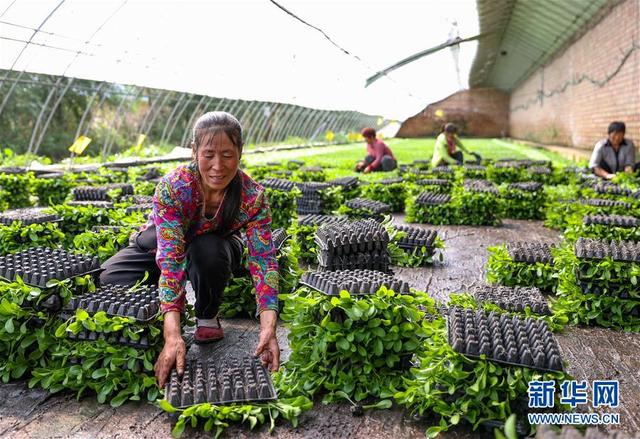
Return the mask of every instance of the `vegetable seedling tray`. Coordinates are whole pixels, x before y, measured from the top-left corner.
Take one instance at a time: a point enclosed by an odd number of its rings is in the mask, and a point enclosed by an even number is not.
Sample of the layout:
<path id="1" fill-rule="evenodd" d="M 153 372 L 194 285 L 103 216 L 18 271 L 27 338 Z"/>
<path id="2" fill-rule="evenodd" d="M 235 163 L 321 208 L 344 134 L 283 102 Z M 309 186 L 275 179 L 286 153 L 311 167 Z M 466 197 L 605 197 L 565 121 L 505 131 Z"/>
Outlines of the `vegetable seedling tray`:
<path id="1" fill-rule="evenodd" d="M 280 250 L 284 243 L 288 240 L 289 236 L 284 228 L 278 228 L 272 232 L 272 240 L 274 247 L 278 250 Z"/>
<path id="2" fill-rule="evenodd" d="M 326 295 L 335 296 L 339 295 L 340 291 L 345 290 L 351 295 L 370 295 L 374 294 L 383 286 L 400 294 L 410 294 L 410 289 L 409 284 L 388 274 L 383 272 L 365 269 L 357 269 L 355 270 L 321 271 L 310 271 L 303 274 L 300 281 L 301 284 L 322 293 Z"/>
<path id="3" fill-rule="evenodd" d="M 420 179 L 416 181 L 416 184 L 422 186 L 434 186 L 447 187 L 451 186 L 451 181 L 446 179 Z"/>
<path id="4" fill-rule="evenodd" d="M 578 259 L 591 260 L 601 260 L 610 256 L 613 260 L 624 262 L 640 262 L 640 243 L 628 241 L 609 241 L 586 238 L 579 238 L 574 247 L 575 254 Z"/>
<path id="5" fill-rule="evenodd" d="M 526 306 L 530 307 L 533 312 L 540 315 L 552 315 L 546 300 L 538 288 L 534 287 L 510 287 L 494 285 L 483 285 L 472 289 L 471 293 L 480 306 L 485 302 L 494 304 L 507 311 L 520 312 L 525 312 Z"/>
<path id="6" fill-rule="evenodd" d="M 467 179 L 463 181 L 463 186 L 467 191 L 483 193 L 490 193 L 496 195 L 498 194 L 498 189 L 496 185 L 492 182 L 488 180 L 478 179 Z"/>
<path id="7" fill-rule="evenodd" d="M 545 321 L 541 319 L 523 318 L 516 315 L 501 314 L 457 307 L 451 307 L 448 312 L 447 320 L 448 342 L 456 352 L 472 358 L 481 359 L 481 355 L 485 355 L 488 360 L 513 366 L 530 368 L 545 371 L 563 371 L 563 366 L 558 344 Z"/>
<path id="8" fill-rule="evenodd" d="M 99 186 L 79 186 L 73 189 L 73 196 L 75 201 L 110 201 L 109 191 L 116 190 L 121 190 L 121 196 L 129 195 L 133 195 L 134 189 L 131 184 L 121 183 L 116 183 L 112 184 Z"/>
<path id="9" fill-rule="evenodd" d="M 405 225 L 400 225 L 395 227 L 399 231 L 407 233 L 399 240 L 397 246 L 406 251 L 411 251 L 417 248 L 426 247 L 429 249 L 433 249 L 433 244 L 437 235 L 437 231 L 428 229 L 425 229 L 413 226 Z"/>
<path id="10" fill-rule="evenodd" d="M 580 203 L 586 205 L 597 207 L 620 207 L 626 209 L 631 209 L 631 204 L 626 202 L 615 200 L 604 199 L 594 198 L 588 198 L 579 200 Z"/>
<path id="11" fill-rule="evenodd" d="M 47 282 L 54 279 L 63 280 L 97 272 L 100 268 L 99 259 L 95 257 L 70 253 L 65 250 L 40 247 L 35 247 L 0 257 L 0 276 L 13 282 L 19 275 L 26 284 L 42 288 L 46 286 Z"/>
<path id="12" fill-rule="evenodd" d="M 61 217 L 55 214 L 46 213 L 44 208 L 23 208 L 19 209 L 8 210 L 0 213 L 0 224 L 6 225 L 10 225 L 15 222 L 19 222 L 23 225 L 39 224 L 57 222 L 61 221 Z"/>
<path id="13" fill-rule="evenodd" d="M 455 169 L 451 166 L 437 166 L 432 169 L 432 173 L 443 174 L 453 174 Z"/>
<path id="14" fill-rule="evenodd" d="M 597 182 L 593 187 L 594 191 L 599 194 L 619 195 L 624 196 L 631 196 L 631 190 L 626 188 L 621 187 L 613 183 L 609 182 Z"/>
<path id="15" fill-rule="evenodd" d="M 391 260 L 386 250 L 374 250 L 367 253 L 361 252 L 347 255 L 337 256 L 329 256 L 324 252 L 318 252 L 318 268 L 321 270 L 333 271 L 340 270 L 344 270 L 367 269 L 384 272 L 390 272 L 390 267 Z"/>
<path id="16" fill-rule="evenodd" d="M 346 190 L 353 189 L 359 186 L 359 179 L 356 177 L 349 176 L 345 177 L 342 177 L 334 179 L 328 182 L 330 184 L 334 186 L 341 186 Z"/>
<path id="17" fill-rule="evenodd" d="M 508 190 L 517 190 L 527 192 L 537 192 L 543 189 L 543 184 L 538 182 L 517 182 L 508 184 Z"/>
<path id="18" fill-rule="evenodd" d="M 261 181 L 260 183 L 263 187 L 271 189 L 280 191 L 289 192 L 293 190 L 296 186 L 294 182 L 284 179 L 274 178 L 270 178 Z"/>
<path id="19" fill-rule="evenodd" d="M 130 286 L 108 284 L 101 286 L 93 293 L 74 297 L 69 300 L 68 304 L 64 306 L 62 312 L 64 316 L 70 316 L 74 315 L 77 309 L 82 309 L 91 314 L 98 312 L 103 311 L 110 316 L 129 317 L 134 319 L 139 322 L 144 323 L 154 320 L 158 315 L 160 307 L 157 288 L 153 286 L 142 286 L 132 292 Z"/>
<path id="20" fill-rule="evenodd" d="M 389 242 L 389 236 L 384 226 L 373 220 L 367 219 L 345 223 L 336 223 L 324 224 L 317 229 L 314 239 L 320 250 L 326 252 L 330 255 L 343 255 L 376 250 L 386 250 Z"/>
<path id="21" fill-rule="evenodd" d="M 527 173 L 535 175 L 551 175 L 551 169 L 545 166 L 531 166 L 526 169 Z"/>
<path id="22" fill-rule="evenodd" d="M 165 389 L 165 399 L 173 406 L 179 408 L 186 408 L 190 406 L 207 402 L 215 405 L 224 404 L 269 401 L 277 399 L 277 394 L 268 372 L 257 357 L 245 357 L 240 359 L 228 359 L 224 361 L 209 360 L 205 362 L 198 359 L 192 359 L 187 361 L 183 375 L 180 379 L 176 370 L 172 370 L 169 380 Z"/>
<path id="23" fill-rule="evenodd" d="M 529 264 L 540 263 L 554 265 L 554 260 L 551 251 L 554 246 L 548 243 L 534 242 L 509 242 L 506 246 L 509 255 L 514 262 L 521 262 Z"/>
<path id="24" fill-rule="evenodd" d="M 110 209 L 115 208 L 114 203 L 107 201 L 71 201 L 65 204 L 70 206 L 89 207 L 101 208 Z"/>
<path id="25" fill-rule="evenodd" d="M 123 335 L 117 335 L 113 333 L 109 333 L 90 331 L 84 329 L 76 334 L 68 330 L 65 335 L 68 339 L 79 342 L 86 341 L 92 341 L 103 340 L 112 345 L 121 345 L 131 347 L 137 349 L 148 349 L 150 345 L 147 335 L 141 335 L 139 340 L 134 340 Z"/>
<path id="26" fill-rule="evenodd" d="M 312 214 L 299 219 L 298 220 L 299 225 L 308 226 L 319 226 L 323 224 L 344 224 L 350 222 L 349 218 L 345 216 L 327 215 L 316 214 Z"/>

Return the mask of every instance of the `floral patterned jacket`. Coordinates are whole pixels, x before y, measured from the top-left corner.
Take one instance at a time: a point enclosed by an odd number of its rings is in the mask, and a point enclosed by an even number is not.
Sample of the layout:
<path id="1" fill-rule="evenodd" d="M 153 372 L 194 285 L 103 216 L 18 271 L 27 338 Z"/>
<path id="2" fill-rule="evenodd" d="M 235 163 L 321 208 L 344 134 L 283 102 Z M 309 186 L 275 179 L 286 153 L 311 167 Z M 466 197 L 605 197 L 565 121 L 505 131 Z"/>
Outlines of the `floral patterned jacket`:
<path id="1" fill-rule="evenodd" d="M 185 291 L 186 277 L 186 247 L 195 236 L 207 233 L 217 233 L 226 236 L 244 229 L 246 233 L 248 252 L 248 264 L 255 288 L 258 313 L 267 309 L 278 310 L 278 269 L 275 249 L 271 237 L 271 212 L 264 194 L 264 188 L 243 172 L 239 170 L 242 181 L 242 198 L 238 217 L 232 224 L 230 230 L 220 231 L 221 215 L 209 220 L 202 215 L 202 198 L 197 170 L 194 162 L 179 167 L 161 179 L 157 186 L 153 201 L 153 209 L 145 228 L 155 224 L 157 240 L 156 261 L 161 272 L 158 286 L 162 312 L 175 311 L 184 312 L 186 297 Z"/>

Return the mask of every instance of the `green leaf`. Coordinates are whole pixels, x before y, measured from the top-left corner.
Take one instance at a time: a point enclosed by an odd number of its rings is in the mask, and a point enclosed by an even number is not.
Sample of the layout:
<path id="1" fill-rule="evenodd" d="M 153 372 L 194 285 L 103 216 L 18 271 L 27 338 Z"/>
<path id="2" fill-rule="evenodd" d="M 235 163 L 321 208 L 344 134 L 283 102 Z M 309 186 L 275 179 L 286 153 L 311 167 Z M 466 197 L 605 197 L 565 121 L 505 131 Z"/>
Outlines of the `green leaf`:
<path id="1" fill-rule="evenodd" d="M 516 429 L 516 415 L 515 413 L 510 415 L 508 419 L 506 420 L 504 429 L 507 439 L 518 439 L 518 437 Z"/>
<path id="2" fill-rule="evenodd" d="M 89 316 L 88 312 L 82 309 L 78 309 L 76 313 L 76 320 L 81 322 L 82 321 L 86 320 Z"/>
<path id="3" fill-rule="evenodd" d="M 11 334 L 13 333 L 15 329 L 13 323 L 13 318 L 9 318 L 5 323 L 4 327 L 7 333 Z"/>

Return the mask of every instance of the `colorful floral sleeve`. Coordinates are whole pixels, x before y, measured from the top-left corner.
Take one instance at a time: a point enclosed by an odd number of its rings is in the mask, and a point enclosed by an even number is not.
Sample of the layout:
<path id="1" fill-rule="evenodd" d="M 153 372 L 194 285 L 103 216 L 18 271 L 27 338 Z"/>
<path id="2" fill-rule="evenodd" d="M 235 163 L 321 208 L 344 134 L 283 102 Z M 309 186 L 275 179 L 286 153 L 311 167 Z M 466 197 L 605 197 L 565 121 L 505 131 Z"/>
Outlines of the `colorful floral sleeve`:
<path id="1" fill-rule="evenodd" d="M 271 212 L 263 192 L 257 198 L 249 221 L 246 225 L 246 229 L 248 253 L 248 264 L 256 292 L 257 314 L 265 310 L 273 310 L 278 311 L 278 285 L 279 281 L 278 266 L 276 256 L 276 250 L 272 242 L 271 231 Z"/>
<path id="2" fill-rule="evenodd" d="M 170 182 L 166 179 L 162 179 L 158 184 L 154 198 L 154 218 L 157 240 L 156 261 L 161 272 L 159 280 L 158 289 L 162 312 L 175 311 L 184 312 L 186 299 L 185 291 L 186 275 L 186 262 L 184 228 L 184 219 L 183 206 Z"/>

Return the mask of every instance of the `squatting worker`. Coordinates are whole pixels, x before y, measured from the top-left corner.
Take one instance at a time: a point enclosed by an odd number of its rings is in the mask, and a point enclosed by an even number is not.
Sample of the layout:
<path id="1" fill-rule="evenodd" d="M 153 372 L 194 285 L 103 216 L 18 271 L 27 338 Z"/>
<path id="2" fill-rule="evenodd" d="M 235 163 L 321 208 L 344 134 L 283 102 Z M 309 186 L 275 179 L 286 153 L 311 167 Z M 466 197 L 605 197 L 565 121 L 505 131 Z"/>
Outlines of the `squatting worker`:
<path id="1" fill-rule="evenodd" d="M 362 130 L 361 134 L 365 138 L 367 145 L 367 155 L 363 161 L 359 162 L 356 166 L 356 172 L 362 172 L 366 173 L 374 171 L 382 171 L 386 172 L 394 170 L 397 166 L 397 162 L 390 148 L 381 140 L 376 138 L 376 132 L 374 128 L 369 127 Z"/>
<path id="2" fill-rule="evenodd" d="M 185 282 L 190 279 L 196 295 L 195 308 L 197 323 L 194 342 L 203 343 L 223 339 L 223 331 L 217 316 L 224 289 L 233 271 L 240 263 L 243 247 L 239 234 L 242 229 L 246 231 L 249 267 L 255 288 L 260 324 L 259 342 L 255 354 L 261 356 L 263 364 L 273 370 L 279 368 L 279 348 L 276 336 L 278 279 L 277 262 L 271 236 L 271 213 L 265 197 L 264 188 L 239 169 L 243 143 L 241 125 L 235 117 L 225 112 L 209 112 L 200 117 L 193 128 L 192 149 L 192 163 L 178 167 L 159 181 L 153 200 L 153 210 L 146 225 L 130 241 L 130 245 L 104 263 L 100 282 L 129 285 L 143 279 L 146 271 L 150 274 L 149 283 L 157 282 L 164 319 L 164 346 L 155 365 L 155 374 L 161 387 L 165 385 L 171 369 L 175 364 L 179 374 L 184 371 L 186 349 L 181 334 L 180 318 L 186 306 Z"/>
<path id="3" fill-rule="evenodd" d="M 457 135 L 458 129 L 456 125 L 452 123 L 446 123 L 443 127 L 441 132 L 436 139 L 432 161 L 432 167 L 451 164 L 463 164 L 463 153 L 471 154 L 464 146 Z M 460 149 L 460 151 L 456 151 L 456 147 Z"/>
<path id="4" fill-rule="evenodd" d="M 623 172 L 632 173 L 639 167 L 635 162 L 635 147 L 633 142 L 629 139 L 625 138 L 626 127 L 624 122 L 615 121 L 610 124 L 608 128 L 608 137 L 597 142 L 592 153 L 589 164 L 589 168 L 597 175 L 605 179 L 612 179 L 617 172 Z"/>

